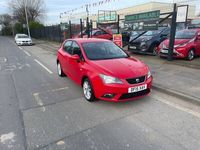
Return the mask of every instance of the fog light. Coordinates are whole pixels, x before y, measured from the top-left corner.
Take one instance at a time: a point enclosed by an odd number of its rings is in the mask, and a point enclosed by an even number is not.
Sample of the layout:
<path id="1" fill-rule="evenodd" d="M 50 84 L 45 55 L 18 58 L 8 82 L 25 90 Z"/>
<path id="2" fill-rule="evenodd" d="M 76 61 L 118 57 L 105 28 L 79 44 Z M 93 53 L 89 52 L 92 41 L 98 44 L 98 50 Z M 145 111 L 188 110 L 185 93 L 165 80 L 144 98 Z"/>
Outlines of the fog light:
<path id="1" fill-rule="evenodd" d="M 107 93 L 102 96 L 105 98 L 112 98 L 116 95 L 114 94 Z"/>

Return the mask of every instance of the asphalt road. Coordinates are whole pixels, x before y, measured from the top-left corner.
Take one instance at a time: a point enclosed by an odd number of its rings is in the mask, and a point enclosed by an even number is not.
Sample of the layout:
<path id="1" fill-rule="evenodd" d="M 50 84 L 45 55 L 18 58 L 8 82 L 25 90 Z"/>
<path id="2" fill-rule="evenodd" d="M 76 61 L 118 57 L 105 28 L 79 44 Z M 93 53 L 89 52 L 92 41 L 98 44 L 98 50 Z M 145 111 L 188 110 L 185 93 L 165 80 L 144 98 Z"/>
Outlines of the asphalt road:
<path id="1" fill-rule="evenodd" d="M 56 70 L 56 52 L 35 46 L 25 46 L 17 47 L 12 38 L 0 37 L 0 150 L 32 150 L 36 149 L 47 150 L 58 150 L 62 149 L 77 150 L 144 150 L 155 150 L 160 149 L 173 150 L 200 150 L 200 107 L 174 97 L 154 91 L 147 97 L 133 101 L 121 103 L 115 103 L 100 101 L 92 103 L 87 102 L 83 97 L 81 88 L 72 81 L 66 77 L 62 78 L 58 77 Z"/>

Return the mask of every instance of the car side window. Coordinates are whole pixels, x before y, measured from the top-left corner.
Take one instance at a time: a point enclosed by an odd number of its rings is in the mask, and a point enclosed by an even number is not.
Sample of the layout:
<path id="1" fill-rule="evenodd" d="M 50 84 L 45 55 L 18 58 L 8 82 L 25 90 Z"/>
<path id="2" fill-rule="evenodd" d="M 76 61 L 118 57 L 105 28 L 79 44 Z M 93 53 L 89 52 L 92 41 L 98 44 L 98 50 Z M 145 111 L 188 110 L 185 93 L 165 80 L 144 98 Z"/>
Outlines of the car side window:
<path id="1" fill-rule="evenodd" d="M 64 51 L 65 51 L 70 54 L 72 55 L 72 49 L 71 44 L 72 46 L 72 41 L 67 41 L 66 44 L 65 42 L 63 47 Z"/>
<path id="2" fill-rule="evenodd" d="M 82 59 L 80 60 L 84 60 L 81 50 L 79 46 L 76 42 L 73 42 L 72 47 L 72 55 L 76 55 L 74 54 L 80 55 L 78 56 Z"/>
<path id="3" fill-rule="evenodd" d="M 108 34 L 104 31 L 101 31 L 101 34 Z"/>
<path id="4" fill-rule="evenodd" d="M 94 35 L 101 35 L 101 31 L 97 31 Z"/>

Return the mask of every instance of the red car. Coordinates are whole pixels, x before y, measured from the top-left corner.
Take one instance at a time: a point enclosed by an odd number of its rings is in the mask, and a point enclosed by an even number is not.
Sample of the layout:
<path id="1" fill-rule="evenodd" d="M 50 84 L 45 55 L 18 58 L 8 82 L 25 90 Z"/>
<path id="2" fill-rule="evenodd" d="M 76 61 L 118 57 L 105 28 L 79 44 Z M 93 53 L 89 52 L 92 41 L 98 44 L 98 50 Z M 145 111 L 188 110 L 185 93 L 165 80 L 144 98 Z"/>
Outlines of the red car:
<path id="1" fill-rule="evenodd" d="M 195 59 L 194 58 L 195 56 L 199 56 L 200 54 L 200 29 L 184 29 L 186 30 L 177 31 L 176 33 L 174 46 L 173 57 L 176 58 L 186 58 L 189 60 Z M 164 41 L 159 45 L 158 52 L 158 54 L 163 57 L 166 57 L 168 53 L 169 45 L 169 39 L 168 39 Z"/>
<path id="2" fill-rule="evenodd" d="M 107 32 L 103 30 L 95 29 L 97 30 L 93 30 L 92 33 L 91 37 L 94 38 L 99 38 L 103 39 L 112 40 L 113 36 L 112 38 L 112 32 L 111 34 L 108 30 Z M 84 34 L 83 38 L 87 38 L 89 36 L 85 35 Z"/>
<path id="3" fill-rule="evenodd" d="M 57 65 L 58 75 L 62 76 L 66 75 L 77 83 L 82 86 L 84 95 L 87 101 L 94 101 L 95 98 L 108 101 L 116 101 L 114 102 L 130 100 L 136 98 L 142 97 L 150 93 L 151 86 L 152 82 L 152 76 L 150 71 L 147 65 L 140 61 L 136 59 L 131 57 L 127 54 L 120 48 L 112 42 L 108 40 L 102 39 L 89 38 L 87 39 L 71 39 L 64 41 L 57 54 Z"/>

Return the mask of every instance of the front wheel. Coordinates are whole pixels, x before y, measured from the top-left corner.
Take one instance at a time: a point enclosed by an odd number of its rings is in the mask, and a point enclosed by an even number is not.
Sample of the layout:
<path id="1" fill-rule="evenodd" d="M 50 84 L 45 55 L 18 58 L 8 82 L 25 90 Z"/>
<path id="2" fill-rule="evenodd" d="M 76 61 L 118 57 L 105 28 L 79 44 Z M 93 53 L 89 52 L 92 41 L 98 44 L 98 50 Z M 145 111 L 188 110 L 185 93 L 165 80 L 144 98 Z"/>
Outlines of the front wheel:
<path id="1" fill-rule="evenodd" d="M 193 60 L 195 56 L 195 53 L 193 49 L 189 50 L 187 58 L 189 61 Z"/>
<path id="2" fill-rule="evenodd" d="M 87 101 L 91 102 L 95 101 L 95 98 L 92 86 L 88 78 L 86 78 L 83 83 L 83 92 L 84 96 Z"/>
<path id="3" fill-rule="evenodd" d="M 152 53 L 154 56 L 158 55 L 158 46 L 157 45 L 153 45 L 151 48 Z"/>

